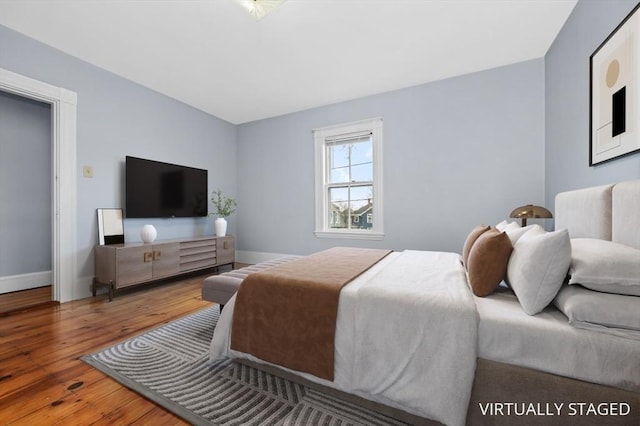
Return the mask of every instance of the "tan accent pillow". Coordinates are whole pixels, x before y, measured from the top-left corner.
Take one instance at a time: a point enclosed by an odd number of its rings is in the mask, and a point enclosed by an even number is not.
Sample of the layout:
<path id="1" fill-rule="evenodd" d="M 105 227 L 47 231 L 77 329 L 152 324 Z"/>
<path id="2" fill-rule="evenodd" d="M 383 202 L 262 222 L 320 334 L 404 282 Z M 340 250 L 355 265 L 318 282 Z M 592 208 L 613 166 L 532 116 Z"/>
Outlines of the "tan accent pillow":
<path id="1" fill-rule="evenodd" d="M 492 228 L 489 226 L 483 225 L 479 225 L 471 231 L 467 237 L 463 247 L 462 255 L 465 268 L 467 265 L 468 258 L 472 247 L 475 242 L 480 235 Z"/>
<path id="2" fill-rule="evenodd" d="M 490 230 L 483 233 L 477 238 L 470 251 L 467 265 L 469 280 L 473 293 L 477 296 L 483 297 L 492 293 L 506 276 L 508 262 L 513 248 L 511 241 L 507 234 L 491 228 Z"/>

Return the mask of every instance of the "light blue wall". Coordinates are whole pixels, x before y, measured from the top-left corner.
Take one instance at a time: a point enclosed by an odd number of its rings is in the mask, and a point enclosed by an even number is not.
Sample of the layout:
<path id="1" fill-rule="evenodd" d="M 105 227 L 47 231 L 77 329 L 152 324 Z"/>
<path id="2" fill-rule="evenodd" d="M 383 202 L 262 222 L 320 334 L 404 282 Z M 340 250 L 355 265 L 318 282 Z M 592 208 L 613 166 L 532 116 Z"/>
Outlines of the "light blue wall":
<path id="1" fill-rule="evenodd" d="M 588 99 L 589 55 L 634 6 L 636 1 L 580 1 L 545 58 L 539 59 L 346 102 L 236 126 L 203 113 L 0 26 L 0 67 L 78 92 L 78 275 L 86 278 L 93 274 L 92 248 L 96 241 L 95 208 L 123 206 L 123 159 L 126 154 L 210 169 L 210 189 L 219 187 L 238 199 L 238 213 L 230 218 L 230 232 L 237 234 L 239 251 L 304 254 L 335 245 L 459 251 L 469 229 L 479 223 L 493 224 L 505 218 L 513 207 L 527 203 L 544 204 L 553 209 L 553 197 L 558 191 L 640 177 L 640 154 L 595 167 L 588 167 Z M 384 152 L 385 240 L 373 242 L 321 239 L 314 237 L 313 128 L 381 116 L 384 121 Z M 139 240 L 138 232 L 144 223 L 151 222 L 159 229 L 159 239 L 212 233 L 211 219 L 175 219 L 171 220 L 126 220 L 126 240 Z M 82 165 L 93 165 L 95 177 L 89 180 L 81 176 Z"/>
<path id="2" fill-rule="evenodd" d="M 580 0 L 545 57 L 546 107 L 546 130 L 545 143 L 546 181 L 545 190 L 547 206 L 553 208 L 555 196 L 558 192 L 626 180 L 640 178 L 640 154 L 638 153 L 589 168 L 589 59 L 594 50 L 599 46 L 637 4 L 636 0 L 618 0 L 596 1 Z"/>
<path id="3" fill-rule="evenodd" d="M 539 59 L 270 119 L 240 125 L 238 132 L 238 249 L 242 251 L 305 254 L 336 245 L 438 250 L 459 252 L 470 229 L 479 223 L 494 224 L 506 218 L 514 207 L 528 203 L 544 203 L 544 62 Z M 320 239 L 314 236 L 314 185 L 313 128 L 379 116 L 384 119 L 384 241 Z"/>
<path id="4" fill-rule="evenodd" d="M 124 207 L 124 157 L 129 155 L 208 169 L 210 190 L 220 187 L 227 195 L 236 196 L 236 126 L 190 107 L 56 50 L 0 25 L 0 67 L 77 93 L 77 256 L 79 287 L 74 293 L 75 298 L 89 294 L 88 284 L 94 272 L 93 248 L 97 241 L 96 207 Z M 140 241 L 139 232 L 144 223 L 153 223 L 158 230 L 158 239 L 204 235 L 213 234 L 212 218 L 191 219 L 125 220 L 125 237 L 127 241 Z M 82 168 L 85 164 L 94 168 L 94 178 L 82 178 Z M 235 233 L 235 222 L 233 216 L 229 223 L 229 233 Z"/>
<path id="5" fill-rule="evenodd" d="M 0 277 L 51 271 L 52 225 L 51 109 L 49 105 L 0 92 Z"/>

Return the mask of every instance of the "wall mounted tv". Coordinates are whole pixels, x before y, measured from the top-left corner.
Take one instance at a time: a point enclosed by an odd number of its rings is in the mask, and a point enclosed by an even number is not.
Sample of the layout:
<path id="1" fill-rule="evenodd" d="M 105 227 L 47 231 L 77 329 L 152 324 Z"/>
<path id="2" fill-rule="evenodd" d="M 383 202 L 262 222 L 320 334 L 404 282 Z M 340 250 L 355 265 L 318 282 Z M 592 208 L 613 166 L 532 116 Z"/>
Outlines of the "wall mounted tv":
<path id="1" fill-rule="evenodd" d="M 208 176 L 207 170 L 127 156 L 125 162 L 125 217 L 130 218 L 160 218 L 183 217 L 199 217 L 206 216 L 208 208 L 207 188 Z"/>

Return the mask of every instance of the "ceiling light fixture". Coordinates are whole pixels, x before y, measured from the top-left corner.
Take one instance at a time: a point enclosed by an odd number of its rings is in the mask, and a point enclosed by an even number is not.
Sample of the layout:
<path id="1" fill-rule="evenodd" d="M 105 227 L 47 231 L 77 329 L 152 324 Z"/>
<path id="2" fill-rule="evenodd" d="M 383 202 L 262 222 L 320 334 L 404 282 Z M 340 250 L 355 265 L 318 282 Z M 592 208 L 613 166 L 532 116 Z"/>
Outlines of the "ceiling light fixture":
<path id="1" fill-rule="evenodd" d="M 276 8 L 287 0 L 235 0 L 257 20 L 261 19 Z"/>

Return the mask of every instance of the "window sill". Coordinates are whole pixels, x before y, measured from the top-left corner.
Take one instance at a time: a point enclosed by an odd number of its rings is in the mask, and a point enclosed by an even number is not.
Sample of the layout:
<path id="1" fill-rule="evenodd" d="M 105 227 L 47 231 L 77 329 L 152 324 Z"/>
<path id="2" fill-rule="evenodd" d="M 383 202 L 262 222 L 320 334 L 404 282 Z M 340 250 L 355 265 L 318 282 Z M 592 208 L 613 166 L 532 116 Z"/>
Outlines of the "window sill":
<path id="1" fill-rule="evenodd" d="M 350 239 L 373 240 L 384 240 L 384 233 L 365 231 L 366 232 L 342 231 L 315 231 L 316 237 L 321 238 L 337 238 Z"/>

